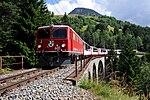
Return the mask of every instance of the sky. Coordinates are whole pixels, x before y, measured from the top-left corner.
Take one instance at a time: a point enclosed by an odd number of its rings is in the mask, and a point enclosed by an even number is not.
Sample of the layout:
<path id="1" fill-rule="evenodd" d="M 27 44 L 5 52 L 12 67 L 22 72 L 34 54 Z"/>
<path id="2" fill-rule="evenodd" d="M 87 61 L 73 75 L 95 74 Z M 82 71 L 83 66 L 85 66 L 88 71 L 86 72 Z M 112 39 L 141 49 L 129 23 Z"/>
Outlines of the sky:
<path id="1" fill-rule="evenodd" d="M 150 28 L 150 0 L 45 0 L 46 3 L 49 10 L 49 11 L 53 11 L 55 15 L 64 15 L 66 11 L 67 14 L 73 10 L 75 8 L 80 7 L 92 9 L 103 15 L 112 16 L 119 20 L 126 21 L 128 21 L 134 24 L 144 26 L 149 26 Z"/>

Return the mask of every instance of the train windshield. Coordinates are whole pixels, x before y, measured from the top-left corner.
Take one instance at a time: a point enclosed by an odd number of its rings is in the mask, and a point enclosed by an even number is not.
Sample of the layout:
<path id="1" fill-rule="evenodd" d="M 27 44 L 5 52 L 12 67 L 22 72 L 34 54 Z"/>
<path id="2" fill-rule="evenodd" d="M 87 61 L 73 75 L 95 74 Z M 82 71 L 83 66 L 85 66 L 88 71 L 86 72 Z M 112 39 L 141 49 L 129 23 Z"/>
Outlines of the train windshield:
<path id="1" fill-rule="evenodd" d="M 50 38 L 50 31 L 49 30 L 41 29 L 39 30 L 38 31 L 38 38 L 41 39 Z"/>
<path id="2" fill-rule="evenodd" d="M 55 29 L 57 30 L 53 30 L 52 33 L 52 38 L 66 38 L 67 36 L 67 30 L 65 29 Z"/>

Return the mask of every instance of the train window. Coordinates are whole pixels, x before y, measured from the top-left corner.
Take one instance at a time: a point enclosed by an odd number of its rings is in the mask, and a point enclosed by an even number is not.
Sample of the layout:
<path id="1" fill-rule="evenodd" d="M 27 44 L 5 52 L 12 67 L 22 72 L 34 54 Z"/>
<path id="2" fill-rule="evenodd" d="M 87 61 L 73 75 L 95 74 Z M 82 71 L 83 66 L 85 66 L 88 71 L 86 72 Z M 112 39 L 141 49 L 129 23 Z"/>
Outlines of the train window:
<path id="1" fill-rule="evenodd" d="M 49 30 L 41 29 L 39 30 L 38 31 L 38 37 L 39 39 L 50 38 L 50 31 Z"/>
<path id="2" fill-rule="evenodd" d="M 106 49 L 101 49 L 101 52 L 106 52 Z"/>
<path id="3" fill-rule="evenodd" d="M 112 50 L 109 50 L 108 53 L 110 55 L 114 54 L 116 52 Z"/>
<path id="4" fill-rule="evenodd" d="M 53 30 L 52 33 L 52 38 L 66 38 L 67 36 L 67 30 L 65 29 L 55 29 L 57 30 Z"/>
<path id="5" fill-rule="evenodd" d="M 97 48 L 93 48 L 93 52 L 98 52 L 98 49 Z"/>
<path id="6" fill-rule="evenodd" d="M 89 51 L 90 50 L 90 46 L 87 44 L 85 44 L 85 50 Z"/>

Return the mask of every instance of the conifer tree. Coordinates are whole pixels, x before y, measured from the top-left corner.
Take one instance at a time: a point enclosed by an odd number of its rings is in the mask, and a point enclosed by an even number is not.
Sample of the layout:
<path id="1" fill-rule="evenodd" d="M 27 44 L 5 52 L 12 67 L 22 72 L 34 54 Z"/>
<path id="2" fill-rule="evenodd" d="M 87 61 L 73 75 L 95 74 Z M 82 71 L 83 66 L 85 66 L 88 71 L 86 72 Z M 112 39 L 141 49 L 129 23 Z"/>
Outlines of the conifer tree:
<path id="1" fill-rule="evenodd" d="M 45 5 L 44 0 L 25 0 L 27 1 L 22 0 L 24 1 L 19 1 L 19 3 L 17 5 L 20 9 L 21 10 L 20 15 L 19 19 L 18 17 L 18 22 L 14 28 L 17 30 L 16 35 L 16 40 L 19 41 L 20 44 L 18 45 L 22 47 L 21 49 L 21 53 L 25 55 L 27 57 L 27 61 L 31 63 L 32 65 L 35 64 L 30 62 L 34 62 L 33 59 L 33 58 L 35 54 L 34 47 L 35 49 L 35 37 L 34 35 L 35 31 L 33 29 L 39 26 L 48 25 L 50 24 L 50 13 L 47 8 L 46 3 Z"/>
<path id="2" fill-rule="evenodd" d="M 39 26 L 45 25 L 49 25 L 50 23 L 50 16 L 51 16 L 44 1 L 44 0 L 5 0 L 2 2 L 0 2 L 0 10 L 5 12 L 0 12 L 1 16 L 0 17 L 1 18 L 0 21 L 5 24 L 1 24 L 0 26 L 1 26 L 0 30 L 2 30 L 1 34 L 3 39 L 0 39 L 0 40 L 4 40 L 1 42 L 4 43 L 2 47 L 0 44 L 0 48 L 2 48 L 2 51 L 0 51 L 4 55 L 19 55 L 21 54 L 26 56 L 26 62 L 28 62 L 28 64 L 32 65 L 35 63 L 32 63 L 35 52 L 34 50 L 35 46 L 35 38 L 34 34 L 35 32 L 33 29 Z M 5 1 L 7 2 L 4 2 Z M 6 42 L 7 41 L 9 42 Z"/>
<path id="3" fill-rule="evenodd" d="M 148 95 L 150 88 L 150 63 L 145 62 L 145 63 L 141 65 L 140 70 L 140 72 L 135 82 L 134 83 L 134 84 L 138 90 L 143 90 L 143 91 L 146 97 Z"/>
<path id="4" fill-rule="evenodd" d="M 128 37 L 128 39 L 127 37 L 123 44 L 122 53 L 120 54 L 119 61 L 119 66 L 118 71 L 119 69 L 119 75 L 120 77 L 124 75 L 125 80 L 123 80 L 127 83 L 128 83 L 134 80 L 137 76 L 139 72 L 139 60 L 135 55 L 135 51 L 133 50 L 134 48 L 134 43 L 132 37 Z"/>
<path id="5" fill-rule="evenodd" d="M 13 34 L 14 30 L 12 28 L 16 22 L 16 21 L 18 14 L 19 11 L 17 6 L 10 1 L 8 0 L 2 0 L 4 1 L 0 2 L 0 24 L 1 22 L 0 27 L 0 55 L 9 55 L 9 50 L 14 49 L 13 48 L 11 44 L 13 41 L 14 36 Z M 9 46 L 9 49 L 8 48 Z"/>
<path id="6" fill-rule="evenodd" d="M 64 15 L 62 18 L 62 24 L 67 25 L 71 25 L 69 23 L 69 19 L 67 13 L 66 15 L 66 11 Z"/>

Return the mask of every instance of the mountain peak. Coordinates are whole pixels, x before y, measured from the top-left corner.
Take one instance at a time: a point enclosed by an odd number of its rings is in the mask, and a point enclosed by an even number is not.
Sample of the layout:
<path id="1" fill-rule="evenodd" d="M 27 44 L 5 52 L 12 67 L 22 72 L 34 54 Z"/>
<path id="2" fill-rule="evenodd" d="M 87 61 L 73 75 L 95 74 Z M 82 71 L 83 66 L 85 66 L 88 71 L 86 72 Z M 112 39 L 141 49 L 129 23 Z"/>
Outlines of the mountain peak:
<path id="1" fill-rule="evenodd" d="M 95 11 L 91 9 L 85 8 L 76 8 L 69 13 L 70 14 L 75 14 L 82 15 L 95 16 L 102 16 L 102 15 Z"/>

